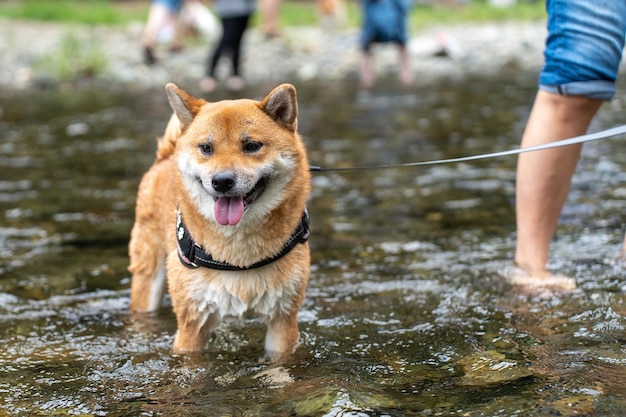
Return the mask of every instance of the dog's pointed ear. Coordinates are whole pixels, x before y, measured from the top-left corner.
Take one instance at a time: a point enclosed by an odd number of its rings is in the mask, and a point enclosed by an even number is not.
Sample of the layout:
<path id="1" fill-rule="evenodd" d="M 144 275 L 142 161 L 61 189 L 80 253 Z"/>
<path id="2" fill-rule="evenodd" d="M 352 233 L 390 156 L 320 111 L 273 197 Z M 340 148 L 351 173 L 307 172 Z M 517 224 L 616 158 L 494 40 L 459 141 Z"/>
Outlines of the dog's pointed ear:
<path id="1" fill-rule="evenodd" d="M 173 83 L 168 83 L 165 87 L 170 105 L 176 115 L 181 123 L 183 130 L 187 128 L 200 109 L 206 102 L 205 100 L 194 97 Z"/>
<path id="2" fill-rule="evenodd" d="M 294 132 L 297 130 L 297 119 L 298 109 L 296 91 L 294 86 L 290 84 L 282 84 L 271 91 L 259 104 L 260 108 L 274 120 L 281 125 Z"/>

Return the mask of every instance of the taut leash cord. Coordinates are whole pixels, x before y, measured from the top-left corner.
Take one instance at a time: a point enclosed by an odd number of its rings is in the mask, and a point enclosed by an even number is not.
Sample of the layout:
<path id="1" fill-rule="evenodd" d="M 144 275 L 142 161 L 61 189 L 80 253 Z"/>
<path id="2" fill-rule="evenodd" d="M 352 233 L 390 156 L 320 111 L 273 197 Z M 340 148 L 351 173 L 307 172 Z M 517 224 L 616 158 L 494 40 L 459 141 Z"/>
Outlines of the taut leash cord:
<path id="1" fill-rule="evenodd" d="M 319 166 L 310 166 L 310 172 L 348 171 L 371 170 L 432 165 L 450 163 L 454 163 L 512 155 L 566 146 L 599 140 L 615 136 L 626 134 L 626 125 L 622 125 L 616 127 L 593 133 L 544 144 L 505 151 L 455 158 L 397 164 L 349 167 L 334 167 L 327 168 Z"/>

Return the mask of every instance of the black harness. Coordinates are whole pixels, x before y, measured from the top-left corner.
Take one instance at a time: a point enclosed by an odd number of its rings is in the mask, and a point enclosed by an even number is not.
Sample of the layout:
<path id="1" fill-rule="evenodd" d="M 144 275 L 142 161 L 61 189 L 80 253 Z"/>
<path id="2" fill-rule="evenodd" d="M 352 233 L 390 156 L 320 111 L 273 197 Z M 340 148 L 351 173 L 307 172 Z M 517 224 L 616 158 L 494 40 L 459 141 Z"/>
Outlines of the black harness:
<path id="1" fill-rule="evenodd" d="M 266 258 L 248 266 L 242 267 L 214 260 L 211 255 L 201 246 L 194 242 L 188 230 L 185 226 L 179 209 L 177 212 L 176 234 L 178 243 L 178 255 L 182 264 L 189 268 L 207 267 L 207 268 L 225 271 L 243 271 L 258 268 L 269 264 L 279 259 L 287 254 L 298 244 L 306 242 L 310 235 L 310 221 L 306 208 L 296 229 L 279 253 L 271 257 Z"/>

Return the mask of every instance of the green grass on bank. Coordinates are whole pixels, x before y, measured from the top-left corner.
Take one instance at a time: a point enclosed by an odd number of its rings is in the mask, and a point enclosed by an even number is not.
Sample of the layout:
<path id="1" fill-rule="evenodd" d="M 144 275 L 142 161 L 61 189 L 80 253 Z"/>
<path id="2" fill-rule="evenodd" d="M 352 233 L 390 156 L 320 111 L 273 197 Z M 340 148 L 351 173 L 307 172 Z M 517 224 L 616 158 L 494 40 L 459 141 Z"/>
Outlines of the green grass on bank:
<path id="1" fill-rule="evenodd" d="M 128 23 L 132 21 L 142 21 L 146 18 L 149 1 L 135 2 L 119 2 L 107 0 L 5 0 L 0 2 L 0 16 L 10 19 L 30 20 L 54 22 L 70 23 L 114 25 Z"/>
<path id="2" fill-rule="evenodd" d="M 517 5 L 510 7 L 493 7 L 483 1 L 473 1 L 468 4 L 462 5 L 456 5 L 444 4 L 425 6 L 417 6 L 413 8 L 411 15 L 411 28 L 422 28 L 429 25 L 438 24 L 445 25 L 466 22 L 481 22 L 515 20 L 533 20 L 544 19 L 546 16 L 544 1 L 529 1 L 519 0 Z"/>
<path id="3" fill-rule="evenodd" d="M 0 18 L 72 23 L 114 25 L 126 24 L 130 22 L 145 21 L 150 0 L 135 1 L 105 0 L 0 0 Z M 506 20 L 514 19 L 519 20 L 540 19 L 545 17 L 544 1 L 519 0 L 517 5 L 507 8 L 490 7 L 484 0 L 472 0 L 463 5 L 452 1 L 418 4 L 411 10 L 411 28 L 420 28 L 433 24 L 453 24 L 463 22 L 476 22 Z M 283 0 L 280 13 L 280 22 L 283 27 L 319 24 L 319 19 L 315 0 L 304 1 Z M 355 28 L 360 23 L 358 0 L 347 0 L 348 10 L 348 23 Z"/>

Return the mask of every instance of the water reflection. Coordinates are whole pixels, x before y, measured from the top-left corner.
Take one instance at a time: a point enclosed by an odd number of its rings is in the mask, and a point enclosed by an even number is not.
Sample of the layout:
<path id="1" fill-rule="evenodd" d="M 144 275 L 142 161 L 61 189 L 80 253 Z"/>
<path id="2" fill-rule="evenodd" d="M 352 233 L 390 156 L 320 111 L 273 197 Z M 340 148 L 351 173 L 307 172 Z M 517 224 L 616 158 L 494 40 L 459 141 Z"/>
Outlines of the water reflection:
<path id="1" fill-rule="evenodd" d="M 552 266 L 576 278 L 581 291 L 571 294 L 526 294 L 513 292 L 498 273 L 510 263 L 514 245 L 514 157 L 451 165 L 314 175 L 310 210 L 313 221 L 311 284 L 301 314 L 302 347 L 281 367 L 259 363 L 265 327 L 254 317 L 225 321 L 204 352 L 187 358 L 169 353 L 176 322 L 168 306 L 152 316 L 133 316 L 128 311 L 127 245 L 138 179 L 153 160 L 156 136 L 160 134 L 170 113 L 162 90 L 141 94 L 85 92 L 70 95 L 46 93 L 0 98 L 0 313 L 0 339 L 5 347 L 0 354 L 0 396 L 8 415 L 265 415 L 270 416 L 409 415 L 620 415 L 626 412 L 623 384 L 626 375 L 624 262 L 617 257 L 623 236 L 626 156 L 618 150 L 622 139 L 593 142 L 585 148 L 553 249 Z M 468 80 L 402 92 L 384 86 L 369 96 L 359 95 L 351 84 L 299 85 L 300 130 L 305 137 L 313 164 L 332 167 L 409 162 L 498 151 L 516 148 L 535 90 L 534 76 L 499 80 Z M 592 128 L 597 130 L 622 123 L 622 99 L 604 107 Z M 249 91 L 252 96 L 262 96 L 272 85 Z"/>

